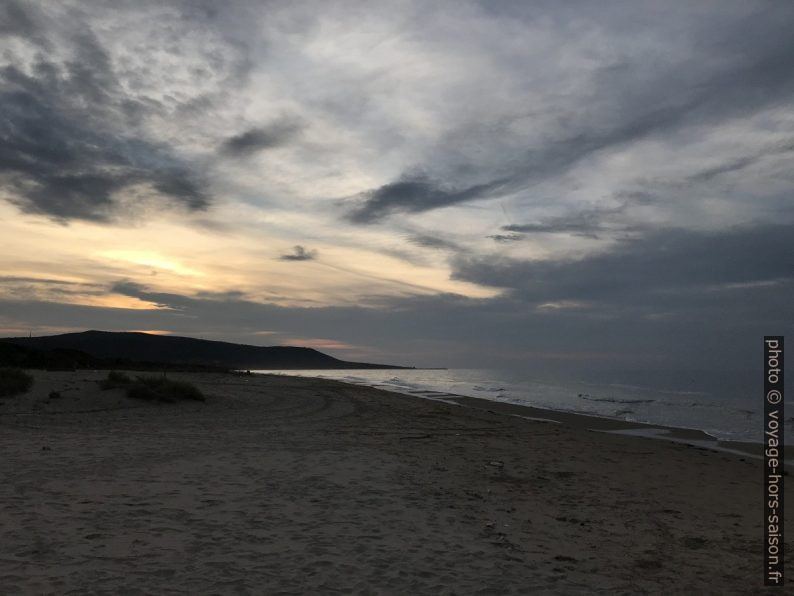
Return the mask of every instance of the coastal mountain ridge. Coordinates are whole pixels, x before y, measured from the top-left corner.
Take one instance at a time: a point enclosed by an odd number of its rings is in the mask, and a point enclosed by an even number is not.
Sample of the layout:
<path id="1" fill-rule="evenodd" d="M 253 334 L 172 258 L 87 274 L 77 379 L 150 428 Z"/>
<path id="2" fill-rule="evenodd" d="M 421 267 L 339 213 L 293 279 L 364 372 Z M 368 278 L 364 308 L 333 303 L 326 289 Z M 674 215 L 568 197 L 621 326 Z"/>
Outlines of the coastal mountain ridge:
<path id="1" fill-rule="evenodd" d="M 91 330 L 90 331 L 35 337 L 14 337 L 0 338 L 0 342 L 11 344 L 30 350 L 43 351 L 66 350 L 78 352 L 103 360 L 112 359 L 142 362 L 156 362 L 177 365 L 205 366 L 236 369 L 399 369 L 408 367 L 346 361 L 335 358 L 312 348 L 287 346 L 258 346 L 177 336 L 151 334 L 140 332 L 114 332 Z"/>

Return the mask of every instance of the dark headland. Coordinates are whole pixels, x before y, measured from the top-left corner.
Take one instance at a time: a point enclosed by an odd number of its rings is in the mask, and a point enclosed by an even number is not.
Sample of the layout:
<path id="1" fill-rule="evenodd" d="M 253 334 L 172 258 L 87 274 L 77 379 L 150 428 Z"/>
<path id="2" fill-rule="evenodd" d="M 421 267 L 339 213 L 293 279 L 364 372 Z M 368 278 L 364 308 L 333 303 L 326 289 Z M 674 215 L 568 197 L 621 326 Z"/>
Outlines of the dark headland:
<path id="1" fill-rule="evenodd" d="M 91 330 L 82 332 L 49 336 L 0 338 L 0 364 L 33 367 L 103 368 L 116 365 L 141 363 L 226 369 L 400 369 L 410 367 L 343 361 L 308 347 L 278 346 L 258 346 L 175 336 L 158 335 L 139 332 L 111 332 Z"/>

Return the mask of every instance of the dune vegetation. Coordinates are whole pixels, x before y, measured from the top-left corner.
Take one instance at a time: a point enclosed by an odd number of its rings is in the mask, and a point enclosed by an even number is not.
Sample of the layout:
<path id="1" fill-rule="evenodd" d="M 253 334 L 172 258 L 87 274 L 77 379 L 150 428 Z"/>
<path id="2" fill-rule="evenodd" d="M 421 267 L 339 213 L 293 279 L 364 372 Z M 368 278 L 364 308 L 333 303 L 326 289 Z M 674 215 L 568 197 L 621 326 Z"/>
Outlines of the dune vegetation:
<path id="1" fill-rule="evenodd" d="M 125 389 L 127 396 L 131 398 L 147 401 L 165 402 L 170 403 L 182 401 L 205 401 L 205 396 L 195 385 L 182 381 L 176 381 L 163 376 L 139 376 L 133 379 L 124 373 L 116 371 L 110 371 L 106 379 L 99 384 L 104 390 L 117 389 Z"/>
<path id="2" fill-rule="evenodd" d="M 0 397 L 7 397 L 25 393 L 33 386 L 33 377 L 21 369 L 6 367 L 0 369 Z"/>

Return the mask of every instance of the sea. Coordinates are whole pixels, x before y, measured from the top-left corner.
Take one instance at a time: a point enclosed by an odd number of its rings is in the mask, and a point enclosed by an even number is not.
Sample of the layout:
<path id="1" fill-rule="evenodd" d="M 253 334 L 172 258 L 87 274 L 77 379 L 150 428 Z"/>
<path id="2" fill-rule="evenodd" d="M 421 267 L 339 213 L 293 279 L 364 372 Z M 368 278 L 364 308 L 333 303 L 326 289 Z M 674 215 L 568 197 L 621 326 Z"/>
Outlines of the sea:
<path id="1" fill-rule="evenodd" d="M 763 382 L 759 371 L 588 371 L 581 373 L 543 374 L 504 369 L 349 369 L 344 370 L 261 370 L 252 372 L 324 378 L 442 401 L 453 396 L 466 396 L 566 412 L 617 419 L 628 422 L 701 430 L 719 440 L 763 442 Z M 793 417 L 786 418 L 786 434 L 791 436 Z"/>

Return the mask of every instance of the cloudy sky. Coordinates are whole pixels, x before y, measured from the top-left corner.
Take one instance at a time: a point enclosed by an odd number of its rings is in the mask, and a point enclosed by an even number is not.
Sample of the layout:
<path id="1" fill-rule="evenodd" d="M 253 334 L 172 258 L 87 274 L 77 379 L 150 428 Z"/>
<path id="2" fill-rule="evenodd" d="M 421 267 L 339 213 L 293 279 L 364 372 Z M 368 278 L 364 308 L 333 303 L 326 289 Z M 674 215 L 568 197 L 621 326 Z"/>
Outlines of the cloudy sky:
<path id="1" fill-rule="evenodd" d="M 402 1 L 70 1 L 0 0 L 0 334 L 43 334 L 85 329 L 144 330 L 267 345 L 309 345 L 343 358 L 434 366 L 600 366 L 620 368 L 753 368 L 760 360 L 762 335 L 791 333 L 794 312 L 794 3 L 723 0 L 583 2 L 474 0 Z"/>

